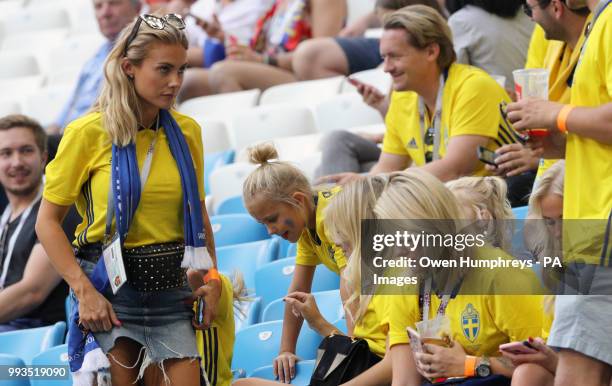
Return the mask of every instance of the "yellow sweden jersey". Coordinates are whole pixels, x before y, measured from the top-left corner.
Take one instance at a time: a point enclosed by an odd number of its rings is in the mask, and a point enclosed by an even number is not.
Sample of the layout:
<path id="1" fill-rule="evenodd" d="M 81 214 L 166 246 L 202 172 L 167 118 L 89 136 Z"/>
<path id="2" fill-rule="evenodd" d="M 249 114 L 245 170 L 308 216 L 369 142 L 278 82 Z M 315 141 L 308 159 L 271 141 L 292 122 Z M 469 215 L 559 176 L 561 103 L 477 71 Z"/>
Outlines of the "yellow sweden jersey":
<path id="1" fill-rule="evenodd" d="M 611 216 L 612 206 L 612 146 L 572 133 L 570 127 L 567 137 L 563 219 L 607 219 Z M 612 102 L 612 30 L 612 5 L 608 5 L 596 21 L 586 42 L 576 71 L 571 93 L 571 103 L 578 106 L 598 106 Z M 612 242 L 604 243 L 605 221 L 601 221 L 599 230 L 592 230 L 590 235 L 585 235 L 584 243 L 578 240 L 573 241 L 571 249 L 580 244 L 592 244 L 600 252 L 588 253 L 589 258 L 585 258 L 587 263 L 609 265 L 612 259 Z M 592 239 L 596 239 L 594 245 Z"/>
<path id="2" fill-rule="evenodd" d="M 196 330 L 196 341 L 199 353 L 202 359 L 202 366 L 206 373 L 211 386 L 227 386 L 231 385 L 232 379 L 231 366 L 235 336 L 234 312 L 233 303 L 233 286 L 229 278 L 220 273 L 222 284 L 222 291 L 218 306 L 218 314 L 211 327 L 207 330 Z"/>
<path id="3" fill-rule="evenodd" d="M 485 356 L 497 356 L 499 344 L 526 339 L 531 336 L 541 336 L 544 327 L 543 296 L 539 295 L 462 295 L 462 289 L 467 293 L 477 293 L 474 289 L 508 285 L 510 287 L 532 285 L 537 278 L 529 271 L 516 271 L 511 275 L 507 275 L 507 267 L 489 275 L 484 270 L 484 275 L 479 274 L 469 276 L 465 279 L 457 296 L 449 301 L 445 314 L 450 319 L 451 338 L 461 344 L 468 355 Z M 409 343 L 406 327 L 416 328 L 415 324 L 421 320 L 418 295 L 392 295 L 387 297 L 385 322 L 389 323 L 389 346 Z M 442 299 L 433 293 L 429 315 L 429 319 L 434 318 Z M 505 256 L 501 250 L 490 248 L 481 249 L 482 258 L 496 255 Z"/>
<path id="4" fill-rule="evenodd" d="M 354 327 L 353 336 L 364 339 L 367 341 L 370 351 L 382 358 L 385 355 L 386 347 L 386 337 L 388 333 L 388 326 L 383 320 L 386 312 L 385 309 L 386 306 L 385 295 L 376 295 L 371 297 L 370 301 L 363 316 L 358 321 Z"/>
<path id="5" fill-rule="evenodd" d="M 444 88 L 442 105 L 440 158 L 444 158 L 449 139 L 454 136 L 467 135 L 476 135 L 491 138 L 487 146 L 492 151 L 505 144 L 514 143 L 515 139 L 501 117 L 499 103 L 510 100 L 506 92 L 496 81 L 483 71 L 474 67 L 455 63 L 451 65 Z M 409 156 L 415 166 L 425 165 L 425 152 L 434 149 L 425 149 L 423 134 L 420 124 L 418 105 L 418 95 L 414 92 L 392 92 L 390 106 L 386 118 L 386 130 L 382 151 L 391 154 Z M 474 175 L 486 175 L 484 164 L 481 163 Z"/>
<path id="6" fill-rule="evenodd" d="M 565 104 L 570 103 L 571 97 L 571 85 L 580 53 L 580 49 L 584 42 L 585 37 L 584 30 L 593 17 L 590 15 L 585 22 L 582 32 L 573 50 L 564 41 L 548 41 L 547 47 L 543 61 L 543 65 L 541 67 L 549 69 L 550 73 L 549 78 L 549 100 Z M 541 161 L 538 171 L 537 177 L 539 178 L 548 168 L 554 164 L 557 160 L 553 159 L 546 159 Z"/>
<path id="7" fill-rule="evenodd" d="M 69 206 L 76 202 L 76 207 L 83 220 L 77 228 L 75 244 L 80 246 L 102 241 L 105 227 L 111 160 L 111 139 L 102 124 L 102 117 L 100 113 L 91 113 L 72 122 L 67 126 L 56 157 L 46 168 L 46 180 L 43 197 L 52 203 L 64 206 Z M 142 245 L 183 240 L 183 196 L 178 168 L 170 150 L 163 128 L 159 133 L 155 146 L 150 173 L 142 194 L 125 242 L 125 247 L 130 248 Z M 181 128 L 191 153 L 200 191 L 200 199 L 204 201 L 203 180 L 203 149 L 200 126 L 192 119 L 173 110 L 172 115 Z M 137 132 L 136 147 L 138 163 L 141 169 L 149 146 L 156 135 L 155 131 L 146 129 Z"/>
<path id="8" fill-rule="evenodd" d="M 346 258 L 341 248 L 332 242 L 326 233 L 324 223 L 324 211 L 330 201 L 342 188 L 336 187 L 330 190 L 318 192 L 316 200 L 316 234 L 313 235 L 309 229 L 305 229 L 302 234 L 297 243 L 297 249 L 296 264 L 311 266 L 315 266 L 322 263 L 331 270 L 337 273 L 346 265 Z"/>
<path id="9" fill-rule="evenodd" d="M 545 33 L 541 26 L 536 24 L 533 31 L 530 42 L 528 50 L 525 68 L 544 68 L 544 60 L 545 54 L 551 41 L 545 38 Z"/>

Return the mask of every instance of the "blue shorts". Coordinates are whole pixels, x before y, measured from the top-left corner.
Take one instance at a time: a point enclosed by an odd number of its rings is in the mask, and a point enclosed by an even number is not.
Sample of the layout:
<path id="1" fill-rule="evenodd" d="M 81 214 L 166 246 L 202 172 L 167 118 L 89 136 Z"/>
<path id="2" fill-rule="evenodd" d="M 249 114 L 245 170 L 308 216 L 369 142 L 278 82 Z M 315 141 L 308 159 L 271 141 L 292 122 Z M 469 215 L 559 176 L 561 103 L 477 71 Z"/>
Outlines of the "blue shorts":
<path id="1" fill-rule="evenodd" d="M 346 56 L 349 67 L 349 74 L 376 68 L 382 61 L 379 50 L 379 39 L 371 38 L 351 37 L 353 38 L 342 38 L 338 37 L 334 39 Z"/>

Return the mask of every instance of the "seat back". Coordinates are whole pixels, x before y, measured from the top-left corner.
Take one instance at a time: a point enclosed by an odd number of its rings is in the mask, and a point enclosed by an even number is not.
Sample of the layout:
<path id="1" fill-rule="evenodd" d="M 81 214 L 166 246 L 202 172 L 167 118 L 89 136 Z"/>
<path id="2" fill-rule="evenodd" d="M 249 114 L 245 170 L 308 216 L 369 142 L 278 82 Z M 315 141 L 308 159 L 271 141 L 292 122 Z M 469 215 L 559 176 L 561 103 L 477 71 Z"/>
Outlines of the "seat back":
<path id="1" fill-rule="evenodd" d="M 20 358 L 14 355 L 6 354 L 0 354 L 0 366 L 8 368 L 20 368 L 25 366 L 24 361 Z M 6 371 L 3 371 L 5 377 L 0 381 L 0 385 L 5 386 L 30 386 L 30 383 L 27 378 L 15 378 L 11 379 L 7 377 Z"/>
<path id="2" fill-rule="evenodd" d="M 298 386 L 307 386 L 310 384 L 310 380 L 314 371 L 316 360 L 302 360 L 296 363 L 296 368 L 295 378 L 291 379 L 291 385 Z M 256 378 L 260 378 L 270 380 L 275 380 L 273 369 L 272 365 L 261 367 L 255 370 L 251 373 L 251 377 Z"/>
<path id="3" fill-rule="evenodd" d="M 62 344 L 64 340 L 66 329 L 66 323 L 61 321 L 49 326 L 0 333 L 0 353 L 10 354 L 19 357 L 27 364 L 31 364 L 32 358 L 41 352 L 55 346 Z"/>
<path id="4" fill-rule="evenodd" d="M 385 123 L 379 111 L 367 105 L 362 99 L 360 95 L 352 93 L 345 93 L 321 102 L 314 107 L 316 124 L 321 132 L 327 132 L 335 130 L 341 130 L 364 125 Z"/>
<path id="5" fill-rule="evenodd" d="M 226 215 L 211 216 L 210 220 L 215 240 L 215 246 L 219 247 L 250 242 L 269 239 L 270 237 L 265 226 L 257 222 L 254 218 L 247 214 L 228 214 Z"/>
<path id="6" fill-rule="evenodd" d="M 331 78 L 303 81 L 284 84 L 273 86 L 265 90 L 262 94 L 259 102 L 260 106 L 286 103 L 290 101 L 292 105 L 312 106 L 324 99 L 330 98 L 339 93 L 340 87 L 344 77 L 334 77 Z"/>
<path id="7" fill-rule="evenodd" d="M 235 152 L 232 150 L 227 150 L 225 151 L 216 152 L 210 153 L 205 152 L 204 167 L 204 186 L 206 194 L 210 194 L 210 176 L 213 171 L 222 166 L 233 163 Z"/>
<path id="8" fill-rule="evenodd" d="M 258 268 L 274 260 L 278 253 L 278 241 L 275 239 L 268 239 L 259 241 L 239 244 L 216 248 L 218 270 L 230 275 L 235 271 L 241 272 L 247 288 L 252 291 L 255 289 L 255 273 Z"/>
<path id="9" fill-rule="evenodd" d="M 336 321 L 344 316 L 344 311 L 339 290 L 330 290 L 332 291 L 313 292 L 317 306 L 323 317 L 329 321 Z M 262 315 L 261 321 L 264 322 L 275 320 L 280 320 L 284 319 L 285 303 L 282 298 L 280 298 L 269 303 L 265 308 Z"/>
<path id="10" fill-rule="evenodd" d="M 32 366 L 62 366 L 66 372 L 65 377 L 54 377 L 52 380 L 48 379 L 41 379 L 33 378 L 30 382 L 31 386 L 45 386 L 49 385 L 56 386 L 68 386 L 72 385 L 72 378 L 69 369 L 67 344 L 63 344 L 44 351 L 39 354 L 32 359 Z"/>
<path id="11" fill-rule="evenodd" d="M 257 324 L 244 328 L 236 333 L 236 337 L 232 365 L 232 370 L 243 370 L 249 377 L 256 368 L 270 365 L 275 357 L 278 355 L 282 332 L 282 321 L 274 321 L 270 322 Z M 303 359 L 315 359 L 318 345 L 322 339 L 319 335 L 304 324 L 298 338 L 296 354 Z"/>
<path id="12" fill-rule="evenodd" d="M 278 260 L 265 265 L 258 269 L 255 273 L 255 289 L 258 296 L 262 297 L 262 304 L 264 308 L 271 302 L 286 295 L 295 270 L 295 257 L 291 257 Z M 311 290 L 313 292 L 318 292 L 339 289 L 339 277 L 336 273 L 331 271 L 324 266 L 320 265 L 316 268 Z M 274 286 L 269 284 L 274 282 Z"/>

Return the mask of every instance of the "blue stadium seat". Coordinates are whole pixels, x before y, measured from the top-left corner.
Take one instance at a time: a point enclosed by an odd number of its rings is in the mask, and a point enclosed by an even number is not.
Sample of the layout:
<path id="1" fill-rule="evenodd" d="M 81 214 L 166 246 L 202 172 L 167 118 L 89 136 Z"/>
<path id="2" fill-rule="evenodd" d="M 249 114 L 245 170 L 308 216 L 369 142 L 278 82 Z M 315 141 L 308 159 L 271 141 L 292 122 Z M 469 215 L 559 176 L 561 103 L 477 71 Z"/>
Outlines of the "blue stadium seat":
<path id="1" fill-rule="evenodd" d="M 244 328 L 258 323 L 261 315 L 261 298 L 257 297 L 250 301 L 244 301 L 240 307 L 245 316 L 239 311 L 234 307 L 235 330 L 236 332 Z"/>
<path id="2" fill-rule="evenodd" d="M 291 385 L 298 386 L 307 386 L 310 384 L 310 380 L 315 368 L 315 360 L 303 360 L 296 363 L 296 376 L 291 381 Z M 261 378 L 269 380 L 277 380 L 274 376 L 273 370 L 273 366 L 269 365 L 257 369 L 252 372 L 251 377 L 257 378 Z"/>
<path id="3" fill-rule="evenodd" d="M 257 269 L 265 264 L 273 261 L 278 253 L 278 240 L 272 239 L 264 240 L 221 247 L 216 249 L 217 259 L 217 266 L 218 270 L 230 276 L 237 270 L 242 273 L 246 285 L 249 290 L 255 290 L 255 273 Z"/>
<path id="4" fill-rule="evenodd" d="M 217 152 L 206 154 L 204 158 L 204 182 L 205 192 L 208 196 L 210 193 L 210 188 L 209 177 L 212 172 L 217 168 L 221 166 L 233 163 L 235 155 L 235 150 L 226 150 L 228 151 Z"/>
<path id="5" fill-rule="evenodd" d="M 274 238 L 278 238 L 280 243 L 279 246 L 279 252 L 278 259 L 282 259 L 286 257 L 290 257 L 287 254 L 288 250 L 291 246 L 291 245 L 296 243 L 292 243 L 285 239 L 276 235 L 271 236 Z"/>
<path id="6" fill-rule="evenodd" d="M 20 358 L 27 364 L 31 364 L 32 358 L 41 352 L 58 345 L 63 344 L 66 330 L 66 323 L 61 321 L 49 326 L 0 333 L 0 353 L 14 355 Z"/>
<path id="7" fill-rule="evenodd" d="M 67 344 L 57 346 L 44 351 L 33 358 L 32 365 L 39 366 L 65 366 L 67 376 L 62 379 L 37 379 L 33 378 L 30 382 L 31 386 L 68 386 L 72 385 L 72 379 L 70 375 L 67 350 Z"/>
<path id="8" fill-rule="evenodd" d="M 242 199 L 242 196 L 235 196 L 226 199 L 221 202 L 215 211 L 215 215 L 236 214 L 249 214 Z"/>
<path id="9" fill-rule="evenodd" d="M 281 259 L 265 265 L 258 269 L 255 273 L 255 290 L 258 296 L 262 297 L 262 306 L 264 307 L 269 303 L 286 295 L 295 269 L 295 257 Z M 340 277 L 323 265 L 319 265 L 316 269 L 312 285 L 311 292 L 316 292 L 339 289 Z M 274 286 L 269 284 L 274 282 Z"/>
<path id="10" fill-rule="evenodd" d="M 282 321 L 274 321 L 272 322 L 262 323 L 247 327 L 236 333 L 236 338 L 234 348 L 234 353 L 232 363 L 232 369 L 236 371 L 250 376 L 255 369 L 265 366 L 271 365 L 273 360 L 278 354 L 282 331 Z M 303 359 L 315 359 L 318 346 L 322 338 L 305 324 L 302 327 L 298 340 L 296 354 Z"/>
<path id="11" fill-rule="evenodd" d="M 292 245 L 291 243 L 287 250 L 286 257 L 295 257 L 297 254 L 297 243 L 293 243 Z"/>
<path id="12" fill-rule="evenodd" d="M 210 219 L 213 231 L 215 242 L 215 246 L 218 247 L 255 241 L 269 239 L 270 237 L 265 226 L 257 222 L 254 218 L 247 214 L 226 214 L 228 215 L 211 216 Z"/>
<path id="13" fill-rule="evenodd" d="M 339 290 L 329 290 L 331 291 L 315 292 L 313 293 L 318 307 L 322 315 L 327 321 L 331 322 L 335 321 L 344 316 L 344 312 Z M 264 322 L 276 320 L 282 320 L 284 316 L 285 304 L 282 298 L 280 298 L 268 304 L 265 308 L 262 315 L 261 321 Z"/>
<path id="14" fill-rule="evenodd" d="M 0 366 L 8 366 L 4 368 L 8 370 L 8 367 L 16 368 L 25 366 L 24 361 L 20 358 L 14 355 L 6 354 L 0 354 Z M 8 379 L 8 377 L 4 377 L 0 381 L 0 385 L 5 386 L 30 386 L 29 378 L 20 378 Z M 4 375 L 8 375 L 5 369 L 3 376 Z"/>
<path id="15" fill-rule="evenodd" d="M 520 207 L 516 207 L 512 209 L 512 211 L 516 219 L 521 219 L 523 220 L 527 218 L 528 210 L 528 206 L 524 206 Z"/>
<path id="16" fill-rule="evenodd" d="M 344 317 L 337 320 L 337 321 L 333 323 L 334 326 L 339 329 L 342 333 L 346 334 L 348 333 L 348 329 L 346 324 L 346 320 Z"/>

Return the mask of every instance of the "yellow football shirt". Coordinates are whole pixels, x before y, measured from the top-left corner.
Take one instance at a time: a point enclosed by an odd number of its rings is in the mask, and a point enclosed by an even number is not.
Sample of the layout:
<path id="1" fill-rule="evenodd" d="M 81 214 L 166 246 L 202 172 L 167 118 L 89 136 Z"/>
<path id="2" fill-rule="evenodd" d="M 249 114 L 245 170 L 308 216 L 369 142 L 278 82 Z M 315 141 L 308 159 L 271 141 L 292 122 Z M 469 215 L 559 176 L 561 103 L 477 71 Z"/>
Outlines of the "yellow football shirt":
<path id="1" fill-rule="evenodd" d="M 296 264 L 311 266 L 315 266 L 322 263 L 331 270 L 337 273 L 346 266 L 346 258 L 342 250 L 339 246 L 332 242 L 326 232 L 324 224 L 324 210 L 332 199 L 341 189 L 341 187 L 334 187 L 333 189 L 319 192 L 317 193 L 316 204 L 316 224 L 315 235 L 308 229 L 304 230 L 297 243 Z"/>
<path id="2" fill-rule="evenodd" d="M 545 55 L 547 51 L 548 46 L 552 41 L 545 39 L 545 32 L 542 27 L 536 24 L 532 34 L 527 54 L 527 60 L 526 58 L 525 68 L 544 68 L 544 61 Z"/>
<path id="3" fill-rule="evenodd" d="M 373 295 L 362 317 L 357 322 L 354 327 L 353 335 L 358 338 L 365 339 L 369 346 L 370 351 L 382 358 L 385 355 L 386 347 L 386 339 L 388 332 L 388 324 L 383 322 L 386 311 L 386 299 L 387 295 Z"/>
<path id="4" fill-rule="evenodd" d="M 591 14 L 586 20 L 579 38 L 574 49 L 571 49 L 564 41 L 549 41 L 542 64 L 542 68 L 546 68 L 550 70 L 549 83 L 549 100 L 567 104 L 571 102 L 571 91 L 570 82 L 573 82 L 573 77 L 580 53 L 580 49 L 584 43 L 585 36 L 584 30 L 592 18 Z M 540 165 L 538 169 L 537 178 L 541 177 L 544 172 L 558 160 L 554 159 L 545 159 Z"/>
<path id="5" fill-rule="evenodd" d="M 462 284 L 458 295 L 449 301 L 445 314 L 449 318 L 452 339 L 460 343 L 468 355 L 485 356 L 498 356 L 498 348 L 500 344 L 542 335 L 544 323 L 543 295 L 494 295 L 490 294 L 472 295 L 475 289 L 487 288 L 488 285 L 492 286 L 509 285 L 513 286 L 532 285 L 538 279 L 529 271 L 516 271 L 511 275 L 507 275 L 506 269 L 500 269 L 489 275 L 468 275 Z M 385 320 L 389 325 L 389 346 L 409 343 L 406 327 L 416 328 L 416 323 L 422 320 L 419 305 L 419 297 L 415 295 L 388 295 Z M 428 319 L 434 318 L 441 302 L 441 298 L 432 293 Z M 486 248 L 477 250 L 480 257 L 507 256 L 499 249 Z"/>
<path id="6" fill-rule="evenodd" d="M 583 240 L 577 240 L 579 234 L 573 234 L 570 256 L 577 250 L 581 251 L 577 253 L 586 263 L 607 265 L 612 257 L 612 243 L 608 242 L 607 249 L 604 240 L 606 221 L 611 215 L 612 205 L 612 146 L 572 133 L 570 127 L 567 137 L 564 194 L 564 219 L 597 219 L 602 220 L 599 224 L 593 223 L 589 226 L 585 224 L 575 226 L 591 228 L 588 234 L 584 234 Z M 574 81 L 571 91 L 571 101 L 572 105 L 593 107 L 612 102 L 612 19 L 612 6 L 608 5 L 603 11 L 594 24 L 585 45 L 575 73 Z M 568 244 L 565 238 L 567 233 L 564 225 L 564 247 L 568 253 Z"/>
<path id="7" fill-rule="evenodd" d="M 441 142 L 439 152 L 440 159 L 444 157 L 449 139 L 454 136 L 465 135 L 476 135 L 491 138 L 487 146 L 491 151 L 505 144 L 516 142 L 501 118 L 499 103 L 503 101 L 510 102 L 509 97 L 503 88 L 485 72 L 475 67 L 455 63 L 450 66 L 447 80 L 444 85 L 441 118 Z M 386 118 L 386 128 L 382 151 L 391 154 L 408 156 L 417 167 L 425 164 L 425 152 L 433 150 L 433 146 L 425 147 L 423 133 L 427 128 L 421 128 L 418 105 L 418 95 L 413 91 L 399 92 L 394 91 L 391 96 L 390 106 Z M 474 175 L 486 175 L 484 164 L 481 163 Z M 430 121 L 426 120 L 425 124 L 429 128 Z"/>
<path id="8" fill-rule="evenodd" d="M 102 123 L 101 113 L 90 113 L 70 123 L 66 128 L 55 159 L 46 167 L 46 180 L 43 197 L 50 202 L 58 205 L 69 206 L 76 202 L 76 207 L 83 220 L 76 230 L 74 244 L 80 246 L 103 241 L 105 227 L 111 163 L 111 143 L 110 138 Z M 163 129 L 157 134 L 154 130 L 145 129 L 137 132 L 136 147 L 138 163 L 141 169 L 151 142 L 158 135 L 154 150 L 150 173 L 142 194 L 125 242 L 127 248 L 150 244 L 179 241 L 183 240 L 183 196 L 178 168 L 169 148 L 167 138 Z M 200 191 L 200 199 L 204 201 L 203 178 L 203 148 L 200 127 L 194 120 L 173 110 L 172 115 L 181 128 L 191 153 Z"/>
<path id="9" fill-rule="evenodd" d="M 196 342 L 199 353 L 202 359 L 202 366 L 206 373 L 211 386 L 231 386 L 232 378 L 231 366 L 235 336 L 233 286 L 229 278 L 222 274 L 220 274 L 222 285 L 222 290 L 218 305 L 218 314 L 211 326 L 208 330 L 196 330 Z"/>

